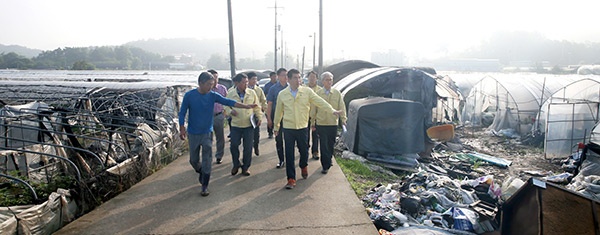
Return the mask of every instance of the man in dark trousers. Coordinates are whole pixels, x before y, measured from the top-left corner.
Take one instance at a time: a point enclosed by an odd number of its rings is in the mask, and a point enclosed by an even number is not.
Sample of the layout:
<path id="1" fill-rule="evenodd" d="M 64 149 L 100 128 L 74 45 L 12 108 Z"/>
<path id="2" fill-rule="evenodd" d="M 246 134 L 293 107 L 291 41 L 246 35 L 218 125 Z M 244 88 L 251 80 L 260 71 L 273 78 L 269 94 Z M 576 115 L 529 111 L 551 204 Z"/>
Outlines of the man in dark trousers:
<path id="1" fill-rule="evenodd" d="M 213 113 L 214 117 L 213 122 L 213 126 L 214 136 L 216 140 L 216 151 L 215 156 L 217 165 L 222 163 L 222 158 L 224 154 L 224 147 L 225 143 L 224 134 L 224 123 L 225 117 L 223 105 L 219 103 L 215 103 L 214 106 Z M 220 94 L 221 96 L 226 97 L 227 95 L 227 89 L 224 85 L 218 84 L 219 79 L 217 71 L 211 69 L 207 71 L 213 75 L 215 82 L 211 90 L 216 92 Z"/>
<path id="2" fill-rule="evenodd" d="M 257 81 L 258 83 L 258 78 L 257 74 L 253 72 L 249 72 L 248 74 L 247 72 L 248 78 L 248 88 L 254 91 L 255 92 L 258 99 L 261 111 L 263 112 L 267 109 L 266 97 L 262 89 L 258 86 Z M 260 125 L 257 125 L 254 129 L 254 142 L 253 146 L 255 155 L 258 156 L 260 155 L 259 145 L 260 141 Z M 262 120 L 262 113 L 261 116 L 256 116 L 255 119 L 258 122 Z"/>
<path id="3" fill-rule="evenodd" d="M 254 91 L 254 90 L 247 88 L 248 80 L 247 74 L 239 73 L 232 79 L 235 85 L 234 89 L 230 91 L 227 97 L 240 103 L 249 104 L 255 104 L 258 106 L 250 110 L 246 109 L 232 108 L 226 107 L 226 112 L 232 117 L 231 126 L 231 139 L 230 148 L 232 159 L 232 169 L 231 174 L 236 175 L 239 169 L 242 168 L 242 175 L 247 176 L 251 175 L 249 170 L 252 160 L 252 151 L 254 140 L 254 133 L 255 129 L 251 120 L 250 119 L 253 115 L 258 117 L 262 116 L 261 106 L 259 104 L 259 99 Z M 239 145 L 243 142 L 242 151 L 242 163 L 239 158 L 240 156 Z M 260 124 L 260 119 L 254 123 L 258 127 Z"/>
<path id="4" fill-rule="evenodd" d="M 280 136 L 279 131 L 282 130 L 285 146 L 286 170 L 287 182 L 286 189 L 291 189 L 295 187 L 296 183 L 295 154 L 295 146 L 297 145 L 300 155 L 299 165 L 301 169 L 302 178 L 306 179 L 308 176 L 308 129 L 307 125 L 310 111 L 310 106 L 313 105 L 325 112 L 329 112 L 330 115 L 339 115 L 340 111 L 333 109 L 332 106 L 316 94 L 309 88 L 304 86 L 300 86 L 301 79 L 299 70 L 291 69 L 287 74 L 289 81 L 289 86 L 280 92 L 277 99 L 275 114 L 273 122 L 275 123 L 274 130 L 276 137 Z"/>
<path id="5" fill-rule="evenodd" d="M 333 74 L 329 72 L 324 72 L 321 76 L 323 87 L 324 88 L 315 93 L 318 95 L 330 104 L 335 109 L 341 111 L 339 117 L 330 115 L 328 110 L 322 110 L 316 107 L 311 110 L 311 129 L 316 130 L 318 133 L 320 142 L 322 173 L 327 174 L 332 164 L 332 159 L 339 121 L 341 119 L 342 124 L 345 125 L 347 120 L 345 105 L 342 95 L 338 90 L 332 87 L 333 81 Z"/>
<path id="6" fill-rule="evenodd" d="M 219 94 L 211 90 L 216 82 L 213 76 L 207 72 L 202 72 L 199 76 L 198 80 L 199 88 L 186 92 L 183 98 L 179 114 L 180 137 L 183 141 L 187 136 L 188 140 L 190 157 L 189 162 L 197 173 L 199 173 L 199 181 L 202 186 L 201 196 L 209 196 L 208 186 L 210 178 L 212 163 L 212 140 L 213 122 L 214 116 L 213 111 L 215 102 L 228 106 L 249 109 L 258 106 L 255 104 L 246 104 L 238 103 L 234 100 L 225 98 Z M 188 121 L 188 127 L 186 128 L 185 124 L 186 116 Z M 202 151 L 202 155 L 200 159 L 200 151 Z"/>
<path id="7" fill-rule="evenodd" d="M 277 73 L 275 72 L 270 72 L 269 77 L 270 75 L 270 81 L 264 85 L 264 89 L 263 90 L 265 94 L 265 96 L 268 96 L 268 93 L 271 87 L 277 83 Z M 271 139 L 273 138 L 273 130 L 272 126 L 267 126 L 268 138 Z M 270 113 L 266 112 L 265 115 L 267 116 L 267 119 Z M 267 111 L 267 107 L 265 105 L 264 109 Z"/>
<path id="8" fill-rule="evenodd" d="M 276 102 L 279 92 L 288 86 L 287 70 L 284 68 L 280 68 L 277 72 L 278 82 L 272 86 L 269 90 L 267 97 L 267 114 L 268 127 L 273 128 L 274 125 L 273 120 L 276 106 Z M 279 161 L 275 168 L 280 168 L 284 166 L 285 162 L 284 149 L 283 137 L 280 132 L 279 134 L 275 134 L 276 145 L 277 153 Z"/>

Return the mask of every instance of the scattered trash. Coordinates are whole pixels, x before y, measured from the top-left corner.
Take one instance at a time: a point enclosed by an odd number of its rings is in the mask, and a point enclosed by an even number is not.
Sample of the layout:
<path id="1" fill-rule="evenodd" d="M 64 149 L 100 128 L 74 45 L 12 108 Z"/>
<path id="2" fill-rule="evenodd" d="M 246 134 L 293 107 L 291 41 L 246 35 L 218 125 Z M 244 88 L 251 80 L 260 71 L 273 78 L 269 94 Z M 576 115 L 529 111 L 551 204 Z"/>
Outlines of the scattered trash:
<path id="1" fill-rule="evenodd" d="M 374 153 L 368 153 L 367 155 L 367 159 L 371 161 L 373 161 L 391 164 L 397 165 L 403 167 L 413 167 L 417 166 L 419 162 L 416 160 L 420 157 L 416 154 L 404 154 L 392 156 L 393 155 L 385 155 Z"/>
<path id="2" fill-rule="evenodd" d="M 515 178 L 511 177 L 509 178 L 503 182 L 502 187 L 502 196 L 501 194 L 502 199 L 507 200 L 520 188 L 524 185 L 525 182 L 518 178 Z"/>
<path id="3" fill-rule="evenodd" d="M 452 140 L 454 137 L 454 125 L 452 124 L 443 124 L 445 125 L 440 125 L 431 127 L 426 130 L 428 137 L 434 140 L 444 142 Z"/>
<path id="4" fill-rule="evenodd" d="M 545 172 L 530 170 L 525 170 L 527 171 L 522 171 L 526 174 L 533 176 L 543 177 L 552 174 L 552 172 Z"/>
<path id="5" fill-rule="evenodd" d="M 343 150 L 341 157 L 345 159 L 356 160 L 361 162 L 365 162 L 366 160 L 365 158 L 350 151 L 345 150 L 344 152 Z"/>
<path id="6" fill-rule="evenodd" d="M 491 133 L 496 136 L 503 137 L 511 138 L 512 139 L 516 139 L 521 137 L 514 129 L 510 129 L 502 129 L 498 131 L 491 129 L 490 132 Z"/>
<path id="7" fill-rule="evenodd" d="M 502 148 L 496 146 L 516 142 L 510 138 L 499 141 L 476 142 L 468 139 L 464 145 L 457 137 L 451 142 L 437 143 L 433 148 L 430 157 L 419 159 L 414 168 L 418 170 L 406 177 L 399 183 L 378 186 L 363 198 L 363 202 L 376 226 L 389 234 L 408 234 L 412 233 L 431 234 L 481 234 L 499 230 L 503 227 L 504 205 L 510 200 L 513 217 L 519 214 L 519 219 L 511 218 L 508 223 L 515 223 L 530 217 L 518 207 L 528 206 L 512 198 L 525 195 L 522 191 L 528 184 L 524 177 L 541 177 L 529 179 L 538 187 L 543 188 L 548 184 L 565 184 L 573 182 L 566 187 L 593 198 L 600 198 L 600 155 L 592 151 L 587 154 L 583 151 L 575 152 L 568 158 L 569 162 L 563 161 L 563 166 L 568 165 L 572 171 L 563 167 L 567 172 L 557 173 L 553 170 L 537 170 L 549 168 L 532 165 L 525 170 L 522 169 L 523 163 L 519 160 L 519 166 L 509 172 L 505 171 L 513 162 L 504 158 L 493 156 L 495 150 L 514 151 L 515 155 L 524 156 L 518 145 Z M 379 158 L 389 160 L 397 160 L 395 156 L 388 156 L 372 154 L 366 158 Z M 508 138 L 513 132 L 508 129 L 496 132 L 497 136 L 503 135 Z M 472 142 L 489 148 L 471 147 Z M 558 165 L 558 161 L 542 163 Z M 580 175 L 571 180 L 579 169 Z M 389 162 L 381 166 L 390 167 Z M 481 149 L 484 153 L 473 150 Z M 553 200 L 551 197 L 543 200 Z M 546 210 L 552 209 L 546 205 Z M 580 174 L 585 171 L 585 176 Z M 520 205 L 515 208 L 515 203 Z"/>
<path id="8" fill-rule="evenodd" d="M 556 175 L 548 176 L 543 178 L 544 180 L 555 183 L 562 184 L 566 184 L 570 182 L 570 180 L 573 176 L 573 174 L 567 172 Z"/>
<path id="9" fill-rule="evenodd" d="M 369 215 L 373 221 L 377 221 L 379 228 L 390 226 L 395 229 L 391 234 L 399 234 L 407 231 L 400 228 L 419 226 L 423 229 L 428 228 L 438 229 L 440 231 L 453 231 L 448 234 L 455 234 L 459 231 L 464 234 L 480 233 L 486 231 L 493 231 L 498 228 L 499 224 L 488 220 L 493 220 L 498 210 L 496 206 L 498 197 L 501 193 L 493 180 L 493 176 L 485 176 L 474 179 L 467 179 L 463 180 L 453 179 L 438 172 L 433 173 L 424 170 L 409 175 L 402 184 L 389 184 L 385 186 L 381 185 L 373 189 L 363 198 L 363 202 L 368 209 Z M 485 197 L 485 203 L 481 199 Z"/>
<path id="10" fill-rule="evenodd" d="M 456 157 L 462 160 L 468 160 L 472 162 L 479 161 L 484 161 L 497 166 L 501 167 L 506 168 L 511 165 L 512 162 L 504 159 L 477 152 L 471 152 L 467 153 L 456 153 L 455 156 Z"/>
<path id="11" fill-rule="evenodd" d="M 481 229 L 477 226 L 478 222 L 478 215 L 474 211 L 464 208 L 453 207 L 443 215 L 448 215 L 452 216 L 453 222 L 453 228 L 455 229 L 467 231 L 475 231 Z"/>

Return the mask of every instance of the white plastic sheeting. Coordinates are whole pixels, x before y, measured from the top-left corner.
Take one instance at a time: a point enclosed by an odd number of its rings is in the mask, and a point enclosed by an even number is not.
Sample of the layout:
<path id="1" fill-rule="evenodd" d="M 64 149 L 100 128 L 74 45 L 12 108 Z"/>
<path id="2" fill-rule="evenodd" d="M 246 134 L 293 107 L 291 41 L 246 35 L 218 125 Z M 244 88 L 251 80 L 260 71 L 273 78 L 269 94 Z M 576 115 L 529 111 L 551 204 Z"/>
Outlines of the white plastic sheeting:
<path id="1" fill-rule="evenodd" d="M 493 77 L 486 76 L 473 86 L 465 100 L 465 106 L 462 113 L 463 123 L 478 126 L 489 126 L 489 128 L 498 131 L 504 129 L 513 129 L 522 135 L 531 131 L 533 124 L 544 101 L 559 89 L 577 80 L 579 77 L 569 77 L 550 75 L 526 74 L 498 74 Z"/>
<path id="2" fill-rule="evenodd" d="M 59 229 L 64 225 L 74 220 L 76 214 L 78 210 L 76 203 L 72 199 L 68 190 L 58 189 L 57 192 L 53 192 L 49 197 L 47 201 L 39 205 L 27 206 L 4 207 L 0 208 L 0 234 L 31 234 L 36 235 L 51 234 Z"/>
<path id="3" fill-rule="evenodd" d="M 572 83 L 555 92 L 544 104 L 540 113 L 539 124 L 536 128 L 540 133 L 544 133 L 545 138 L 544 147 L 545 154 L 547 158 L 565 157 L 571 154 L 578 142 L 587 142 L 590 138 L 592 129 L 598 121 L 600 98 L 600 77 L 597 76 L 580 80 Z"/>
<path id="4" fill-rule="evenodd" d="M 449 73 L 444 76 L 446 76 L 451 78 L 458 88 L 460 92 L 464 96 L 469 94 L 474 85 L 478 83 L 480 81 L 485 77 L 485 74 L 481 73 L 453 73 L 449 72 Z"/>
<path id="5" fill-rule="evenodd" d="M 437 105 L 434 109 L 432 115 L 435 122 L 460 122 L 460 113 L 463 97 L 455 82 L 448 76 L 437 76 L 436 79 L 436 88 L 435 88 L 438 99 Z"/>

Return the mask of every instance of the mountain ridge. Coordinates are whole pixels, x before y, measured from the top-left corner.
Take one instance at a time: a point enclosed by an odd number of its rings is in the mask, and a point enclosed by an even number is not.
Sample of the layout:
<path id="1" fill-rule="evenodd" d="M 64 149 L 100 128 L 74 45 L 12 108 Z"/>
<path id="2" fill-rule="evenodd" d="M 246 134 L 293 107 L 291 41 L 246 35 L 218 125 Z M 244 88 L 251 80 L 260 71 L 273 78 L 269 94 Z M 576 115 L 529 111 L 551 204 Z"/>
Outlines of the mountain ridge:
<path id="1" fill-rule="evenodd" d="M 224 39 L 209 39 L 181 38 L 164 38 L 160 39 L 144 39 L 127 42 L 121 45 L 111 45 L 114 46 L 125 46 L 136 47 L 152 53 L 157 53 L 166 56 L 174 56 L 189 55 L 201 61 L 206 61 L 214 54 L 219 54 L 225 56 L 229 54 L 229 48 L 228 41 Z M 0 44 L 0 53 L 8 53 L 12 52 L 30 58 L 36 57 L 45 50 L 34 49 L 19 45 L 8 45 Z M 259 48 L 251 43 L 241 42 L 236 42 L 236 57 L 240 58 L 251 57 L 257 57 L 262 58 L 265 54 L 260 54 L 254 55 L 254 50 L 267 52 L 268 49 Z M 95 46 L 87 46 L 90 47 L 97 47 Z"/>
<path id="2" fill-rule="evenodd" d="M 0 54 L 5 53 L 3 54 L 7 54 L 11 52 L 30 58 L 36 57 L 38 55 L 43 51 L 39 49 L 34 49 L 23 46 L 17 45 L 6 45 L 0 44 Z"/>

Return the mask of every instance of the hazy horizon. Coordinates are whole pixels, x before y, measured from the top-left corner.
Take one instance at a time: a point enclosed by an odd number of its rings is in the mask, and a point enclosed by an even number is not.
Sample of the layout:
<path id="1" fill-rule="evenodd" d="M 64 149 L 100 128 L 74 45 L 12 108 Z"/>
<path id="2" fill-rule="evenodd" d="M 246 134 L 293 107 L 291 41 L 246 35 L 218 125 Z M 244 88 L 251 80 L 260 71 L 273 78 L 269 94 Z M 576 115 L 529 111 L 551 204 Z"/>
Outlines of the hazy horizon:
<path id="1" fill-rule="evenodd" d="M 600 29 L 586 25 L 595 21 L 595 6 L 600 4 L 589 0 L 581 0 L 568 2 L 518 1 L 451 1 L 435 0 L 412 2 L 386 0 L 358 1 L 323 0 L 324 58 L 368 59 L 371 52 L 384 52 L 390 50 L 405 52 L 408 56 L 430 58 L 475 47 L 494 33 L 504 31 L 521 31 L 538 33 L 551 40 L 565 40 L 575 42 L 600 42 Z M 227 2 L 203 0 L 198 1 L 184 0 L 162 1 L 120 0 L 90 1 L 60 0 L 54 1 L 32 0 L 5 0 L 0 3 L 0 20 L 7 23 L 0 25 L 0 44 L 25 46 L 32 49 L 51 50 L 61 47 L 77 47 L 121 45 L 132 41 L 171 38 L 223 39 L 224 46 L 228 44 Z M 260 58 L 274 49 L 274 0 L 256 0 L 252 1 L 232 0 L 234 35 L 237 55 L 255 55 Z M 307 56 L 312 56 L 313 42 L 312 34 L 316 32 L 318 37 L 319 0 L 305 1 L 278 0 L 278 22 L 283 32 L 284 49 L 287 55 L 300 55 L 304 46 Z M 281 40 L 281 30 L 276 37 Z"/>

